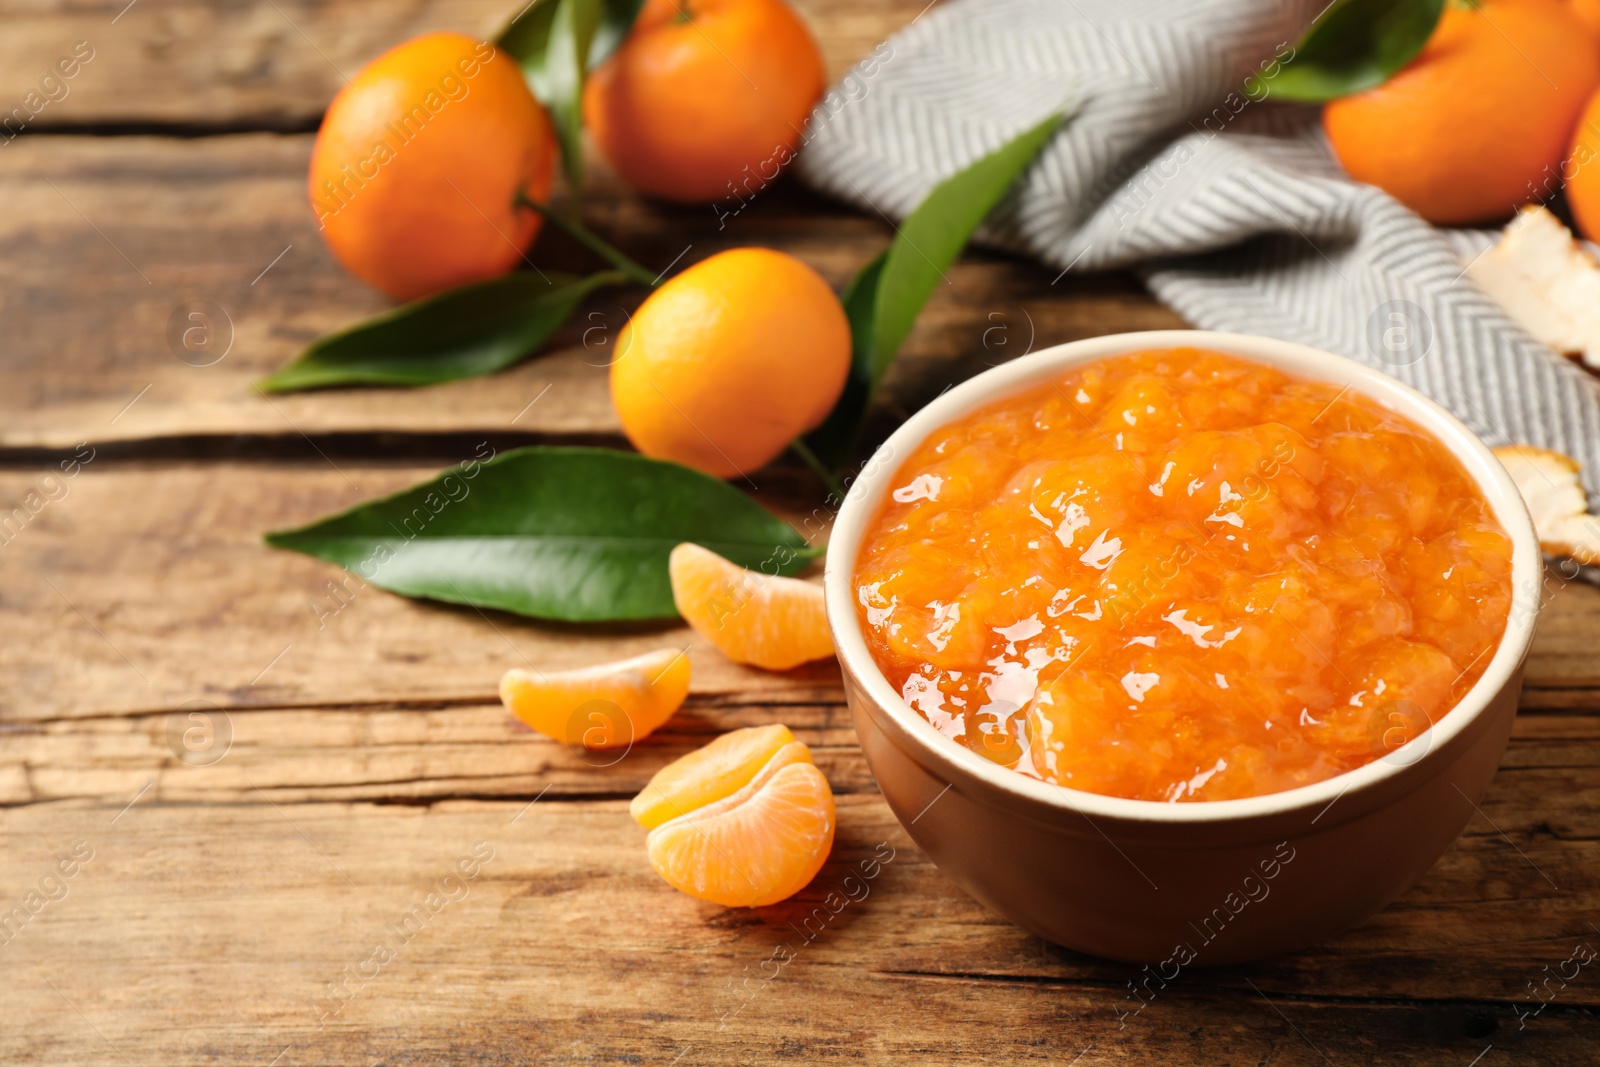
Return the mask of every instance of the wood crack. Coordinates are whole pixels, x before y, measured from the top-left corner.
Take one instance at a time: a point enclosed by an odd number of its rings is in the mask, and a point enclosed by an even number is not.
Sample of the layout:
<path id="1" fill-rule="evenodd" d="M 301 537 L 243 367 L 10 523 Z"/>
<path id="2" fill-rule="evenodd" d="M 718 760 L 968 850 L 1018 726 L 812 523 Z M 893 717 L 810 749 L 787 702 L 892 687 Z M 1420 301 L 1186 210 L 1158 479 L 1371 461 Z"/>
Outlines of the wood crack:
<path id="1" fill-rule="evenodd" d="M 274 798 L 277 793 L 298 792 L 317 787 L 272 785 L 265 787 L 252 787 L 230 798 L 166 799 L 147 796 L 139 801 L 139 808 L 186 809 L 280 807 L 284 805 L 303 807 L 330 805 L 369 805 L 375 807 L 399 807 L 430 808 L 445 802 L 463 802 L 503 805 L 525 804 L 535 800 L 542 804 L 582 804 L 632 801 L 638 790 L 553 791 L 498 793 L 464 791 L 421 794 L 318 798 L 314 797 Z M 15 811 L 52 804 L 89 802 L 88 807 L 116 811 L 125 805 L 122 798 L 108 799 L 95 795 L 59 795 L 17 802 L 0 802 L 0 811 Z M 835 796 L 877 796 L 878 790 L 843 785 L 833 788 Z M 355 784 L 359 785 L 404 785 L 405 781 Z M 431 779 L 413 779 L 418 784 L 427 784 Z M 261 794 L 261 801 L 248 799 L 254 794 Z"/>
<path id="2" fill-rule="evenodd" d="M 402 466 L 423 463 L 457 463 L 486 442 L 498 452 L 531 445 L 572 445 L 629 448 L 622 435 L 607 431 L 561 433 L 494 429 L 479 431 L 360 431 L 296 433 L 191 434 L 94 441 L 96 469 L 129 464 L 171 463 L 176 464 L 258 463 L 267 464 L 304 463 L 325 466 L 330 459 L 384 466 Z M 73 448 L 0 446 L 0 469 L 30 470 L 55 466 L 73 456 Z"/>
<path id="3" fill-rule="evenodd" d="M 1297 992 L 1269 987 L 1267 991 L 1276 999 L 1313 1005 L 1397 1008 L 1443 1008 L 1475 1010 L 1513 1011 L 1530 1006 L 1526 1001 L 1484 998 L 1360 995 Z M 891 968 L 871 970 L 873 974 L 914 979 L 992 984 L 1013 984 L 1061 988 L 1086 987 L 1121 991 L 1126 989 L 1126 980 L 967 971 L 941 971 Z M 1174 979 L 1160 995 L 1189 1000 L 1232 999 L 1254 995 L 1249 986 L 1235 987 L 1209 981 L 1205 990 L 1192 992 L 1181 989 L 1181 979 Z M 1553 1001 L 1546 1007 L 1558 1014 L 1588 1017 L 1600 1000 Z M 1139 969 L 1128 963 L 1128 972 L 1133 975 Z M 1211 970 L 1207 977 L 1216 978 L 1219 972 Z"/>
<path id="4" fill-rule="evenodd" d="M 16 136 L 26 139 L 38 137 L 164 137 L 182 140 L 256 134 L 302 135 L 317 133 L 324 115 L 318 114 L 244 116 L 224 123 L 194 119 L 179 121 L 109 119 L 97 121 L 47 120 L 41 123 L 31 123 Z"/>
<path id="5" fill-rule="evenodd" d="M 248 704 L 212 703 L 207 709 L 235 715 L 305 711 L 439 711 L 457 708 L 499 706 L 500 700 L 495 692 L 449 697 L 431 697 L 412 700 L 392 697 L 369 701 L 319 701 Z M 763 694 L 717 693 L 692 695 L 683 707 L 690 712 L 700 709 L 777 709 L 801 707 L 831 709 L 848 708 L 841 689 L 825 695 L 807 690 L 794 695 L 792 699 L 781 699 L 782 694 Z M 36 719 L 0 720 L 0 733 L 43 733 L 48 727 L 98 723 L 117 723 L 140 719 L 163 718 L 181 709 L 176 706 L 54 716 Z M 679 736 L 701 736 L 699 731 L 668 731 L 653 735 L 663 739 Z M 850 728 L 847 720 L 837 728 Z"/>

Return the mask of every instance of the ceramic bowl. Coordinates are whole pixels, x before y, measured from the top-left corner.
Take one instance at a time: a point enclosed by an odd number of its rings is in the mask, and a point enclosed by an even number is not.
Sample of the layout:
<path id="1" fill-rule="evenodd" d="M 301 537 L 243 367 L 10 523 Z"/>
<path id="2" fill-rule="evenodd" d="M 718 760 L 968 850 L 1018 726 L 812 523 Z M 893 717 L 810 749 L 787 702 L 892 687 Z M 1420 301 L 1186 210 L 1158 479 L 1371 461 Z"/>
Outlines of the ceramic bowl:
<path id="1" fill-rule="evenodd" d="M 1039 351 L 979 375 L 942 395 L 903 424 L 850 485 L 830 536 L 825 579 L 827 611 L 860 744 L 884 795 L 902 825 L 941 870 L 991 910 L 1043 938 L 1097 956 L 1149 965 L 1168 980 L 1175 970 L 1262 958 L 1324 941 L 1368 918 L 1419 880 L 1465 827 L 1494 774 L 1510 735 L 1540 598 L 1543 563 L 1530 517 L 1510 478 L 1486 446 L 1449 412 L 1402 383 L 1352 360 L 1303 346 L 1260 337 L 1197 331 L 1159 331 L 1098 337 Z M 901 462 L 931 431 L 981 406 L 1086 362 L 1128 351 L 1197 346 L 1264 363 L 1300 377 L 1347 386 L 1412 419 L 1440 439 L 1470 472 L 1513 542 L 1513 601 L 1502 641 L 1478 683 L 1430 730 L 1363 767 L 1306 787 L 1247 799 L 1171 804 L 1103 796 L 1043 782 L 990 762 L 944 737 L 905 703 L 870 656 L 857 615 L 852 580 L 860 547 Z"/>

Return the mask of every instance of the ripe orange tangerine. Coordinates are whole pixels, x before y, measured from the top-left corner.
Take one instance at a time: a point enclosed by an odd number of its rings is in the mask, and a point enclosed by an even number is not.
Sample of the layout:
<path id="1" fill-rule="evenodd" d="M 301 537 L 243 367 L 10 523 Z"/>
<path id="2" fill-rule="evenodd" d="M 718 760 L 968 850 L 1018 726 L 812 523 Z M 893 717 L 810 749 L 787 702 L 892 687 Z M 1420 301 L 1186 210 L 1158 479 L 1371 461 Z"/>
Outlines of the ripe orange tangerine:
<path id="1" fill-rule="evenodd" d="M 669 575 L 678 612 L 697 632 L 731 660 L 772 670 L 785 670 L 835 653 L 827 623 L 821 587 L 804 581 L 747 570 L 698 545 L 687 543 L 676 546 L 669 557 Z"/>
<path id="2" fill-rule="evenodd" d="M 1600 90 L 1590 100 L 1580 121 L 1566 161 L 1566 196 L 1579 229 L 1590 241 L 1600 241 Z"/>
<path id="3" fill-rule="evenodd" d="M 1572 13 L 1591 35 L 1600 41 L 1600 0 L 1569 0 L 1568 6 Z"/>
<path id="4" fill-rule="evenodd" d="M 934 432 L 906 458 L 860 552 L 854 580 L 863 630 L 875 660 L 911 707 L 951 740 L 1027 775 L 1104 795 L 1171 802 L 1251 797 L 1311 784 L 1390 755 L 1450 710 L 1483 673 L 1505 630 L 1511 599 L 1511 545 L 1477 484 L 1445 445 L 1407 419 L 1350 389 L 1307 381 L 1222 353 L 1177 347 L 1087 363 L 1033 389 L 993 402 Z"/>
<path id="5" fill-rule="evenodd" d="M 515 61 L 494 46 L 457 33 L 432 33 L 404 42 L 370 62 L 333 98 L 313 146 L 309 177 L 310 199 L 329 249 L 351 273 L 396 299 L 409 300 L 504 273 L 516 265 L 540 228 L 541 217 L 518 199 L 547 200 L 557 147 L 550 121 L 528 88 Z"/>
<path id="6" fill-rule="evenodd" d="M 706 202 L 759 191 L 793 156 L 809 114 L 824 90 L 824 69 L 820 53 L 801 19 L 781 0 L 648 0 L 623 46 L 594 72 L 584 88 L 583 118 L 603 156 L 629 185 L 648 194 L 683 202 Z"/>
<path id="7" fill-rule="evenodd" d="M 777 457 L 794 439 L 823 423 L 843 390 L 851 359 L 850 327 L 838 297 L 816 271 L 792 256 L 765 248 L 739 248 L 720 253 L 686 269 L 652 292 L 622 331 L 610 373 L 611 397 L 625 434 L 642 454 L 683 464 L 724 479 L 751 473 Z"/>
<path id="8" fill-rule="evenodd" d="M 827 780 L 811 761 L 810 751 L 783 725 L 737 730 L 662 769 L 632 803 L 633 816 L 650 830 L 647 849 L 653 866 L 669 884 L 690 896 L 731 907 L 765 906 L 790 897 L 810 882 L 830 854 L 835 831 L 835 803 Z"/>
<path id="9" fill-rule="evenodd" d="M 1471 223 L 1507 216 L 1519 205 L 1540 198 L 1558 173 L 1581 109 L 1600 82 L 1600 48 L 1573 10 L 1557 0 L 1480 0 L 1446 4 L 1441 20 L 1418 57 L 1380 86 L 1332 101 L 1323 110 L 1323 125 L 1331 147 L 1351 177 L 1379 186 L 1426 219 L 1443 224 Z"/>
<path id="10" fill-rule="evenodd" d="M 670 718 L 689 694 L 690 662 L 682 650 L 668 648 L 620 661 L 571 670 L 546 672 L 509 669 L 499 685 L 502 702 L 522 722 L 556 741 L 596 749 L 626 747 L 652 733 Z"/>

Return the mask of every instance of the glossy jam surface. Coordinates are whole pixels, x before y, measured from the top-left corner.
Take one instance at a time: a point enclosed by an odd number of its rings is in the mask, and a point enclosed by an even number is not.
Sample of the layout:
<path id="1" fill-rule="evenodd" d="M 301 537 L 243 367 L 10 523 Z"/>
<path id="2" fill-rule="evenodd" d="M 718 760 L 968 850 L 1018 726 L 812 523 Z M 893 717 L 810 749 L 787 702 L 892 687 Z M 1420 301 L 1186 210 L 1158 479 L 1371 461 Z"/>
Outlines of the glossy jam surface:
<path id="1" fill-rule="evenodd" d="M 905 460 L 861 550 L 854 581 L 860 618 L 874 659 L 909 704 L 944 735 L 998 763 L 1065 786 L 1113 796 L 1160 801 L 1220 800 L 1272 793 L 1319 781 L 1380 758 L 1409 761 L 1420 746 L 1399 750 L 1452 707 L 1482 674 L 1502 636 L 1510 605 L 1511 544 L 1476 484 L 1443 444 L 1412 422 L 1350 389 L 1303 380 L 1221 353 L 1185 348 L 1128 354 L 1085 365 L 1024 393 L 1004 398 L 936 431 Z"/>

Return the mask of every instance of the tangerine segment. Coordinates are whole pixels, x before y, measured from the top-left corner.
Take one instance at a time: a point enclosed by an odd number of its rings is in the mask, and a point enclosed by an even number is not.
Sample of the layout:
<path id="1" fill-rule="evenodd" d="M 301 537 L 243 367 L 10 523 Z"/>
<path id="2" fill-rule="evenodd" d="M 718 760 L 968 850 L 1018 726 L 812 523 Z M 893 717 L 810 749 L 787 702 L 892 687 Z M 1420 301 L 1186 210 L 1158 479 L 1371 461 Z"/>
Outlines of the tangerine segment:
<path id="1" fill-rule="evenodd" d="M 519 720 L 556 741 L 597 749 L 625 747 L 653 732 L 671 717 L 689 693 L 690 662 L 682 650 L 667 648 L 620 661 L 567 671 L 533 672 L 512 668 L 503 675 L 499 691 L 504 704 Z"/>
<path id="2" fill-rule="evenodd" d="M 835 831 L 835 802 L 826 778 L 812 763 L 802 762 L 784 765 L 722 802 L 679 817 L 652 830 L 647 844 L 652 865 L 670 885 L 696 898 L 731 907 L 754 907 L 772 904 L 792 896 L 810 882 L 830 854 Z"/>
<path id="3" fill-rule="evenodd" d="M 791 746 L 798 746 L 805 760 L 810 761 L 809 750 L 796 741 L 787 727 L 780 723 L 766 726 L 744 728 L 722 735 L 702 748 L 688 754 L 661 769 L 631 803 L 629 812 L 642 827 L 652 829 L 680 815 L 706 806 L 733 794 L 752 781 L 775 756 Z"/>
<path id="4" fill-rule="evenodd" d="M 772 670 L 783 670 L 835 654 L 826 619 L 822 588 L 797 579 L 769 576 L 743 568 L 698 545 L 684 543 L 673 549 L 668 566 L 677 609 L 695 630 L 731 660 Z"/>

